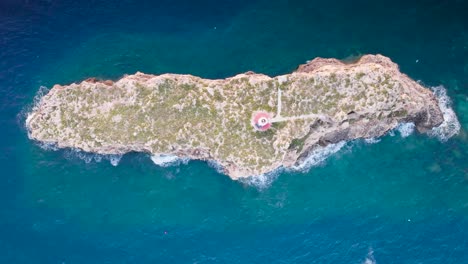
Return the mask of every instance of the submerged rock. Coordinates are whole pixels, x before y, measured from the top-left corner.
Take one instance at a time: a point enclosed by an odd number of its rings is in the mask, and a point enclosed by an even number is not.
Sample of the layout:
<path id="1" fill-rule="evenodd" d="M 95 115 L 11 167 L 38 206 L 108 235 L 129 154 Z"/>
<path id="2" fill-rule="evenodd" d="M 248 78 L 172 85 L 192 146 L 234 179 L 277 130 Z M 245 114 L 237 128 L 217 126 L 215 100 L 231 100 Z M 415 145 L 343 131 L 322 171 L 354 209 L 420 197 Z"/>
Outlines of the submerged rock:
<path id="1" fill-rule="evenodd" d="M 30 138 L 42 142 L 55 144 L 61 148 L 68 147 L 101 154 L 121 154 L 133 151 L 195 159 L 216 161 L 230 177 L 237 178 L 267 173 L 279 167 L 293 167 L 305 159 L 315 148 L 339 142 L 361 138 L 367 139 L 381 136 L 401 123 L 414 123 L 417 130 L 423 133 L 441 124 L 444 119 L 433 92 L 427 89 L 400 72 L 397 65 L 388 58 L 380 55 L 366 55 L 350 65 L 337 60 L 318 58 L 299 66 L 298 70 L 290 74 L 274 77 L 249 72 L 225 79 L 211 80 L 188 75 L 169 74 L 151 75 L 140 73 L 125 76 L 116 82 L 99 80 L 92 78 L 66 86 L 56 85 L 39 102 L 28 116 L 26 122 Z M 253 120 L 259 112 L 263 118 L 260 131 Z"/>

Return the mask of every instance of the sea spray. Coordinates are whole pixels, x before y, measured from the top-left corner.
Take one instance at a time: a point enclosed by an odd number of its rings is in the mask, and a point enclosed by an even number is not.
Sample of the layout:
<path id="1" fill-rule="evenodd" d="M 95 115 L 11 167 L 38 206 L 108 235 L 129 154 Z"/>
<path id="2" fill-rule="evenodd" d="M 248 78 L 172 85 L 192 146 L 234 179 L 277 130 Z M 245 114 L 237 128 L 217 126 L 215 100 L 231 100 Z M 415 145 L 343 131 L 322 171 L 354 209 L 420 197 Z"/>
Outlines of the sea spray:
<path id="1" fill-rule="evenodd" d="M 447 94 L 447 90 L 444 86 L 440 85 L 441 86 L 432 87 L 430 88 L 434 93 L 438 102 L 438 106 L 442 112 L 444 120 L 440 125 L 431 129 L 427 134 L 432 137 L 436 138 L 442 142 L 445 142 L 452 137 L 458 134 L 461 128 L 459 121 L 452 107 L 452 102 L 450 98 Z M 395 136 L 394 132 L 398 131 L 401 137 L 405 138 L 412 134 L 415 129 L 415 125 L 412 123 L 400 123 L 396 129 L 389 132 L 389 136 Z"/>
<path id="2" fill-rule="evenodd" d="M 122 157 L 122 155 L 106 155 L 106 158 L 110 160 L 111 165 L 116 166 L 118 165 Z"/>
<path id="3" fill-rule="evenodd" d="M 44 86 L 40 86 L 40 87 L 37 92 L 33 99 L 33 107 L 35 107 L 39 106 L 40 103 L 42 98 L 47 94 L 49 93 L 50 89 L 48 87 Z"/>
<path id="4" fill-rule="evenodd" d="M 395 130 L 399 132 L 400 136 L 403 138 L 405 138 L 409 136 L 414 133 L 415 129 L 415 124 L 410 122 L 408 123 L 403 123 L 399 124 Z"/>
<path id="5" fill-rule="evenodd" d="M 445 87 L 441 86 L 431 87 L 437 99 L 439 108 L 440 108 L 443 114 L 444 120 L 442 124 L 434 128 L 428 132 L 429 135 L 438 138 L 440 141 L 445 142 L 450 138 L 458 134 L 460 130 L 461 126 L 456 115 L 454 111 L 451 107 L 452 103 L 450 98 L 448 96 Z"/>
<path id="6" fill-rule="evenodd" d="M 37 145 L 42 149 L 50 151 L 58 151 L 60 149 L 56 143 L 54 142 L 37 142 Z"/>
<path id="7" fill-rule="evenodd" d="M 123 156 L 122 154 L 100 154 L 96 153 L 86 152 L 82 150 L 74 148 L 67 148 L 63 150 L 63 155 L 67 159 L 71 160 L 77 158 L 87 163 L 96 162 L 100 162 L 103 160 L 108 160 L 112 166 L 117 166 Z M 42 149 L 49 151 L 58 151 L 62 150 L 62 149 L 58 147 L 57 143 L 53 142 L 37 142 L 37 145 Z"/>
<path id="8" fill-rule="evenodd" d="M 270 186 L 278 177 L 284 170 L 284 169 L 285 168 L 281 167 L 270 172 L 258 175 L 251 176 L 239 179 L 242 183 L 255 187 L 261 190 L 266 188 Z"/>
<path id="9" fill-rule="evenodd" d="M 292 170 L 304 172 L 306 172 L 312 167 L 320 165 L 329 157 L 337 152 L 341 149 L 346 145 L 346 141 L 342 141 L 335 144 L 330 144 L 324 147 L 320 146 L 312 150 L 304 161 L 297 165 L 292 167 Z"/>
<path id="10" fill-rule="evenodd" d="M 372 248 L 370 248 L 367 255 L 365 260 L 361 263 L 364 264 L 375 264 L 377 263 L 374 257 L 374 252 Z"/>
<path id="11" fill-rule="evenodd" d="M 254 186 L 259 189 L 263 189 L 269 187 L 278 177 L 281 173 L 285 171 L 294 172 L 300 172 L 304 173 L 308 172 L 311 168 L 322 165 L 327 158 L 341 150 L 346 144 L 345 140 L 334 144 L 330 144 L 324 147 L 318 147 L 311 151 L 308 155 L 306 159 L 299 164 L 290 168 L 280 167 L 270 172 L 264 174 L 256 175 L 240 179 L 240 181 L 248 185 Z"/>
<path id="12" fill-rule="evenodd" d="M 215 169 L 218 173 L 223 174 L 225 173 L 224 170 L 223 166 L 220 164 L 215 160 L 208 160 L 207 162 L 209 167 L 211 167 Z"/>
<path id="13" fill-rule="evenodd" d="M 374 138 L 368 138 L 364 139 L 364 142 L 367 144 L 374 144 L 380 142 L 381 140 L 382 139 L 378 138 L 372 137 Z"/>
<path id="14" fill-rule="evenodd" d="M 163 167 L 176 166 L 182 164 L 187 164 L 189 160 L 189 158 L 181 158 L 177 156 L 173 155 L 161 154 L 157 154 L 159 155 L 152 155 L 151 158 L 154 164 Z"/>
<path id="15" fill-rule="evenodd" d="M 28 129 L 26 125 L 29 121 L 31 117 L 30 113 L 31 113 L 37 109 L 40 105 L 41 100 L 45 95 L 49 93 L 50 89 L 45 86 L 40 86 L 38 90 L 34 96 L 32 103 L 29 104 L 22 108 L 23 109 L 19 112 L 17 116 L 17 120 L 21 127 L 25 129 L 28 133 L 27 132 L 28 138 L 30 138 L 31 140 Z"/>
<path id="16" fill-rule="evenodd" d="M 123 156 L 122 154 L 99 154 L 87 152 L 77 149 L 68 149 L 64 151 L 64 156 L 68 159 L 72 159 L 77 158 L 84 161 L 85 163 L 98 162 L 98 163 L 104 160 L 105 160 L 109 161 L 112 166 L 117 166 Z"/>

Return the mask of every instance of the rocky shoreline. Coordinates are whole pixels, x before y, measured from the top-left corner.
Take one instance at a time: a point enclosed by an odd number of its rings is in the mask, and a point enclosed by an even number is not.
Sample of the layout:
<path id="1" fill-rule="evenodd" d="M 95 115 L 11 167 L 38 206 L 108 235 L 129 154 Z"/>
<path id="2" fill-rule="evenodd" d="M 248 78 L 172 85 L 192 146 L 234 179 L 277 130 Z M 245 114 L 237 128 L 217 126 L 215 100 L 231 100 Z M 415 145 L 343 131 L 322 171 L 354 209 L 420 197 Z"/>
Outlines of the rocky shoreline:
<path id="1" fill-rule="evenodd" d="M 169 74 L 153 75 L 139 73 L 125 76 L 117 81 L 90 79 L 64 86 L 56 85 L 44 96 L 27 116 L 26 125 L 29 137 L 40 142 L 55 144 L 60 148 L 68 147 L 99 154 L 122 154 L 133 151 L 150 153 L 155 156 L 167 155 L 184 158 L 216 161 L 223 169 L 224 173 L 235 179 L 267 173 L 279 167 L 292 167 L 302 163 L 314 149 L 343 141 L 380 137 L 402 123 L 414 123 L 419 132 L 426 133 L 443 122 L 444 118 L 433 92 L 401 73 L 397 65 L 388 58 L 381 55 L 366 55 L 352 63 L 344 63 L 338 60 L 318 58 L 298 67 L 294 73 L 273 77 L 249 72 L 225 79 L 211 80 L 188 75 Z M 252 121 L 259 112 L 267 118 L 260 121 L 269 123 L 260 129 Z"/>

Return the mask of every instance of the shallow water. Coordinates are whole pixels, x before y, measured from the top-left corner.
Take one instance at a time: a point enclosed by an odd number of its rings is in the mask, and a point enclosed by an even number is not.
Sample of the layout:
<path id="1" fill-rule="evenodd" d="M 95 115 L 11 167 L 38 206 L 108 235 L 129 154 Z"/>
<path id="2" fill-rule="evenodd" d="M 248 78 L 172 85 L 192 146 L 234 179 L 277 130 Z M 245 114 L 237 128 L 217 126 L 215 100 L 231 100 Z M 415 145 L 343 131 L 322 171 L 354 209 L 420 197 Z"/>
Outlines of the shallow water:
<path id="1" fill-rule="evenodd" d="M 160 1 L 153 3 L 138 1 L 101 1 L 92 5 L 68 1 L 7 1 L 0 2 L 0 119 L 2 123 L 0 202 L 0 263 L 11 263 L 304 263 L 468 263 L 468 136 L 468 18 L 465 14 L 468 6 L 464 1 L 412 3 L 401 1 L 366 2 L 256 1 Z M 404 127 L 378 140 L 349 142 L 325 159 L 318 155 L 312 159 L 313 167 L 304 171 L 284 171 L 253 181 L 238 182 L 218 173 L 214 165 L 196 161 L 165 167 L 156 166 L 148 155 L 133 153 L 121 157 L 99 157 L 67 150 L 47 150 L 29 140 L 23 127 L 24 115 L 41 86 L 50 87 L 54 84 L 75 82 L 91 76 L 116 79 L 124 74 L 139 71 L 156 74 L 168 72 L 193 74 L 208 78 L 221 78 L 250 70 L 271 75 L 288 73 L 315 56 L 349 58 L 368 53 L 381 53 L 392 58 L 406 74 L 429 87 L 443 85 L 452 101 L 451 105 L 461 125 L 460 133 L 447 140 L 411 133 L 411 127 Z"/>

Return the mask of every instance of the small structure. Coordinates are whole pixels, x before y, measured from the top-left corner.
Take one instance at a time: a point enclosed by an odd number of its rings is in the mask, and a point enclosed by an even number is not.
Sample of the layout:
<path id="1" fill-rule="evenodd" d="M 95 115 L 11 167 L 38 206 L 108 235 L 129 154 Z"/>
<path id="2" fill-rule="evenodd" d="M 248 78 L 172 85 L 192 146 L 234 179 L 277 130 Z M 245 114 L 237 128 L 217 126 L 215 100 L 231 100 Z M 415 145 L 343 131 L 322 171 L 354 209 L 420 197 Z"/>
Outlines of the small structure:
<path id="1" fill-rule="evenodd" d="M 267 112 L 261 111 L 254 114 L 252 122 L 255 129 L 260 131 L 264 131 L 268 130 L 271 126 L 271 119 L 270 115 Z"/>

